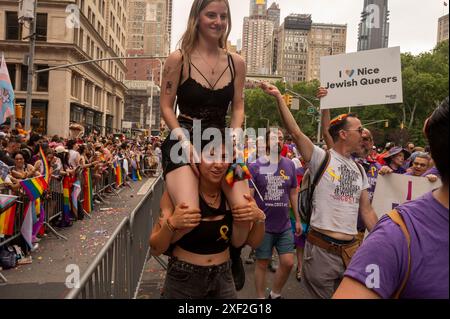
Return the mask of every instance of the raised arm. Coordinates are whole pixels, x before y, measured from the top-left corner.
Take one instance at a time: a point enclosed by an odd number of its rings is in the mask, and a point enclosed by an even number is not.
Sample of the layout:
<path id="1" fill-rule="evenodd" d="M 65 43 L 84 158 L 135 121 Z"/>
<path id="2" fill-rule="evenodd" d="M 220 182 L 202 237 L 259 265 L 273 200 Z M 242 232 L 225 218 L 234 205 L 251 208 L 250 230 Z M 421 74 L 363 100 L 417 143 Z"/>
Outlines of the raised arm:
<path id="1" fill-rule="evenodd" d="M 285 127 L 289 133 L 292 137 L 299 151 L 306 162 L 310 162 L 314 148 L 314 145 L 310 139 L 303 133 L 298 125 L 295 120 L 289 109 L 286 105 L 280 92 L 276 86 L 266 83 L 262 83 L 260 86 L 266 93 L 275 97 L 277 101 L 279 111 Z"/>

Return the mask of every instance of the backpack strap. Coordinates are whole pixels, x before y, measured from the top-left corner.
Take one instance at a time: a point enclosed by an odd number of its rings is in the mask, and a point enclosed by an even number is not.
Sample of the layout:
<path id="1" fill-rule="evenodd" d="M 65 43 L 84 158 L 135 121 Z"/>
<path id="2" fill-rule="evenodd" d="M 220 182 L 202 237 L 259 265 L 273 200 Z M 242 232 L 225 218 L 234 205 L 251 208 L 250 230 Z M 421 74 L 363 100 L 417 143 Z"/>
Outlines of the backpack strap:
<path id="1" fill-rule="evenodd" d="M 314 178 L 312 186 L 313 187 L 313 191 L 311 193 L 311 197 L 314 190 L 316 186 L 317 186 L 326 170 L 330 162 L 331 156 L 330 152 L 327 149 L 325 156 L 325 157 Z"/>
<path id="2" fill-rule="evenodd" d="M 408 280 L 410 276 L 411 268 L 411 238 L 408 230 L 404 221 L 402 217 L 397 210 L 393 209 L 391 212 L 387 214 L 390 219 L 399 226 L 405 237 L 407 241 L 408 249 L 408 265 L 407 272 L 400 286 L 394 294 L 393 297 L 394 299 L 398 299 L 405 288 Z"/>

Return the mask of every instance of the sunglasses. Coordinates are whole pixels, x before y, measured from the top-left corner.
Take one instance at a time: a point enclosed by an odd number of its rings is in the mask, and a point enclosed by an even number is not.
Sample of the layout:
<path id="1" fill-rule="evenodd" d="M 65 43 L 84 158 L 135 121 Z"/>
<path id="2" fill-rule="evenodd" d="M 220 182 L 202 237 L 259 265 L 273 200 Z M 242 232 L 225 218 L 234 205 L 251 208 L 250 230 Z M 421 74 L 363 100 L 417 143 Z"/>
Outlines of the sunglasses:
<path id="1" fill-rule="evenodd" d="M 360 133 L 361 135 L 364 131 L 364 129 L 365 128 L 361 127 L 357 129 L 344 129 L 344 131 L 356 131 Z"/>

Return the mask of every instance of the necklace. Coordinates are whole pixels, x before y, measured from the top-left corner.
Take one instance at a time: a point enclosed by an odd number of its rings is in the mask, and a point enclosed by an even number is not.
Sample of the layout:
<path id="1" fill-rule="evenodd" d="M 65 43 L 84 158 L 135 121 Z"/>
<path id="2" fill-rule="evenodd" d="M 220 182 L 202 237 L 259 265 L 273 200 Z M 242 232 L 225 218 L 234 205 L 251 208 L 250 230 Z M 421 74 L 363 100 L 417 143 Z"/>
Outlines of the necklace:
<path id="1" fill-rule="evenodd" d="M 213 195 L 208 195 L 208 197 L 211 197 L 215 199 L 211 202 L 212 201 L 207 201 L 205 195 L 205 194 L 200 191 L 200 194 L 203 199 L 208 205 L 209 206 L 211 207 L 215 205 L 220 197 L 220 192 L 217 193 Z"/>
<path id="2" fill-rule="evenodd" d="M 200 53 L 197 48 L 196 50 L 197 52 L 201 58 L 211 69 L 211 74 L 213 75 L 215 74 L 215 70 L 218 65 L 220 61 L 220 52 L 218 51 L 217 57 L 217 61 L 215 65 L 214 66 L 213 68 L 207 61 Z"/>

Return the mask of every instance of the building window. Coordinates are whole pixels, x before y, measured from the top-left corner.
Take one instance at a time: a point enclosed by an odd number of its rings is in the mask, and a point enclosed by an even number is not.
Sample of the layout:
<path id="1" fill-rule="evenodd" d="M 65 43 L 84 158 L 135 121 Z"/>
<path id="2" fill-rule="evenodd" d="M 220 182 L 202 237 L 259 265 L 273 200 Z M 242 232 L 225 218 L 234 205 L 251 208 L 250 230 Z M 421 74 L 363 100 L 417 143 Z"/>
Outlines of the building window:
<path id="1" fill-rule="evenodd" d="M 5 24 L 6 32 L 6 40 L 21 40 L 21 30 L 20 25 L 18 22 L 18 16 L 17 12 L 6 12 L 6 26 Z"/>
<path id="2" fill-rule="evenodd" d="M 49 72 L 40 72 L 42 73 L 37 73 L 36 78 L 36 91 L 41 92 L 48 92 L 48 86 L 49 76 Z M 37 68 L 37 70 L 47 69 L 48 67 L 48 65 L 38 65 Z"/>
<path id="3" fill-rule="evenodd" d="M 7 64 L 7 67 L 9 75 L 13 89 L 17 89 L 15 85 L 16 83 L 16 64 Z"/>
<path id="4" fill-rule="evenodd" d="M 45 13 L 39 13 L 37 14 L 36 25 L 36 32 L 37 36 L 36 40 L 39 41 L 47 41 L 47 14 Z"/>
<path id="5" fill-rule="evenodd" d="M 93 86 L 91 82 L 87 81 L 85 81 L 84 96 L 84 102 L 91 103 L 92 101 L 92 90 Z"/>

